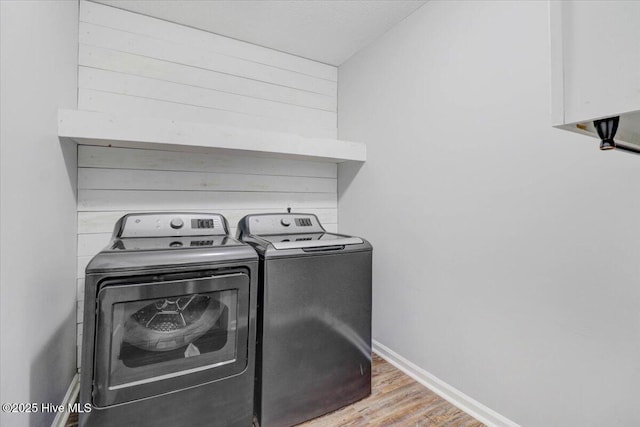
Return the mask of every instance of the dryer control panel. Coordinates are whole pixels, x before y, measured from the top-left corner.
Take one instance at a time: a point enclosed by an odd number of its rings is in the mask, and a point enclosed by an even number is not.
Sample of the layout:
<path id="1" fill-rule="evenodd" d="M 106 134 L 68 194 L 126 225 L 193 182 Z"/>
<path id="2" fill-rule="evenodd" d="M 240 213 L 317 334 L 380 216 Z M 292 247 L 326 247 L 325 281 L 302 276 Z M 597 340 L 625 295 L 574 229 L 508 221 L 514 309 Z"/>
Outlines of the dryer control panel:
<path id="1" fill-rule="evenodd" d="M 228 230 L 226 222 L 223 216 L 219 214 L 203 213 L 145 213 L 143 214 L 129 214 L 121 218 L 119 228 L 116 237 L 126 238 L 188 236 L 219 235 L 223 236 L 228 234 Z"/>
<path id="2" fill-rule="evenodd" d="M 325 231 L 315 214 L 283 213 L 281 214 L 259 214 L 248 216 L 248 234 L 257 235 L 300 234 L 320 233 Z"/>

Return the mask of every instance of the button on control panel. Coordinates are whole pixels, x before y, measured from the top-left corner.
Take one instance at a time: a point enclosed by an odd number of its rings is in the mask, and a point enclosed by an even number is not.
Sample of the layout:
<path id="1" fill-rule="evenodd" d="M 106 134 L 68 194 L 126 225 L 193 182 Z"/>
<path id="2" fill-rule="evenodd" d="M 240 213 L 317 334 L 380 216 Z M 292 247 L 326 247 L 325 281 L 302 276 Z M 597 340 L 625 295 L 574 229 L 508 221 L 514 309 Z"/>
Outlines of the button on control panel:
<path id="1" fill-rule="evenodd" d="M 182 219 L 180 218 L 173 218 L 170 222 L 170 226 L 174 229 L 179 229 L 183 227 L 184 223 Z"/>

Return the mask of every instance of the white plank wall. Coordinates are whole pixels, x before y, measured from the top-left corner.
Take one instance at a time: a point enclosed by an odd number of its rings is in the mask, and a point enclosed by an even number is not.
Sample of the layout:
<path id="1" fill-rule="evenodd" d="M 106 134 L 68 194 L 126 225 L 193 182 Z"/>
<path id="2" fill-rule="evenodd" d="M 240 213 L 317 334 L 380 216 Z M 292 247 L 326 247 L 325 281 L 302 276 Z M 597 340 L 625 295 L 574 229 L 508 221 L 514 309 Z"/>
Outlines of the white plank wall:
<path id="1" fill-rule="evenodd" d="M 336 99 L 332 96 L 327 96 L 271 84 L 227 74 L 211 72 L 207 70 L 171 62 L 163 61 L 153 58 L 85 45 L 79 45 L 79 62 L 83 65 L 81 69 L 89 68 L 110 71 L 127 75 L 147 77 L 161 81 L 177 83 L 187 87 L 193 87 L 214 90 L 221 93 L 226 93 L 289 104 L 332 112 L 336 112 Z"/>
<path id="2" fill-rule="evenodd" d="M 337 138 L 337 74 L 336 67 L 323 64 L 161 20 L 82 0 L 80 7 L 79 45 L 79 109 L 117 114 L 132 114 L 187 121 L 206 122 L 249 128 L 296 133 L 306 136 Z"/>
<path id="3" fill-rule="evenodd" d="M 337 138 L 337 69 L 331 66 L 206 32 L 87 1 L 80 1 L 78 109 L 135 117 L 146 116 L 193 122 L 222 124 L 245 128 L 296 133 L 306 136 Z M 82 309 L 84 301 L 84 270 L 90 259 L 108 244 L 115 221 L 125 213 L 151 211 L 217 212 L 226 216 L 234 234 L 237 221 L 246 214 L 287 210 L 316 213 L 329 231 L 337 231 L 337 167 L 336 163 L 280 159 L 230 153 L 220 150 L 206 154 L 91 146 L 80 145 L 78 152 L 78 355 L 82 336 Z"/>

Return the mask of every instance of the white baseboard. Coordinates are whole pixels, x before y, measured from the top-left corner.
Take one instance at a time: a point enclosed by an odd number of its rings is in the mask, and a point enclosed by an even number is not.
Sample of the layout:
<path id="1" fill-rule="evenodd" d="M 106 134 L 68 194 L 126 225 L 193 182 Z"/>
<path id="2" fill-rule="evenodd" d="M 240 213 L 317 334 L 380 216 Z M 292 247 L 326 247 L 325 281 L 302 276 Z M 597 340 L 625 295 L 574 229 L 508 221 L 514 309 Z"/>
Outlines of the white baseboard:
<path id="1" fill-rule="evenodd" d="M 377 341 L 373 340 L 373 351 L 381 357 L 420 383 L 452 404 L 488 426 L 497 427 L 520 427 L 519 425 L 496 412 L 470 397 L 443 381 L 416 365 L 397 353 Z"/>
<path id="2" fill-rule="evenodd" d="M 64 405 L 64 408 L 68 408 L 71 404 L 75 403 L 79 393 L 80 383 L 79 379 L 79 375 L 76 373 L 73 378 L 63 399 L 62 405 Z M 64 427 L 71 413 L 66 410 L 57 413 L 50 427 Z"/>

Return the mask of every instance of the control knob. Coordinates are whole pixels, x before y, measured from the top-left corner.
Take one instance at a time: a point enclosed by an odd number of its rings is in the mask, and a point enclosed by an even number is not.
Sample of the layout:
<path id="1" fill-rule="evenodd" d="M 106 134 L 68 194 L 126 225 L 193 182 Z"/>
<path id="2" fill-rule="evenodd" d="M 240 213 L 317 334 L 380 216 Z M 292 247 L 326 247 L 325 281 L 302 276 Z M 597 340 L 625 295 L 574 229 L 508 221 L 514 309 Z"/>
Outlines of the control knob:
<path id="1" fill-rule="evenodd" d="M 170 222 L 170 226 L 174 229 L 179 229 L 183 227 L 184 223 L 182 219 L 180 218 L 173 218 Z"/>
<path id="2" fill-rule="evenodd" d="M 281 224 L 286 227 L 290 226 L 291 224 L 291 223 L 290 219 L 286 218 L 284 218 L 281 220 Z"/>

